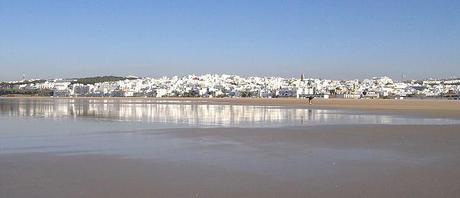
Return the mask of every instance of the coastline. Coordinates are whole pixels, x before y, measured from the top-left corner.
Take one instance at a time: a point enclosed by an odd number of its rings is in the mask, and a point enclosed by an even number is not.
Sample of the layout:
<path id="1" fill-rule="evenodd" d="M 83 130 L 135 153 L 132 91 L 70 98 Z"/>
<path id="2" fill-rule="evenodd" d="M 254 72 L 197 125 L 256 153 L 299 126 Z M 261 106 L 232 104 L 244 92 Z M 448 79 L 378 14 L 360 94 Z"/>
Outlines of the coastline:
<path id="1" fill-rule="evenodd" d="M 299 108 L 353 110 L 368 112 L 387 114 L 396 114 L 416 116 L 436 117 L 445 118 L 460 118 L 460 101 L 450 100 L 420 99 L 407 99 L 403 100 L 385 99 L 323 99 L 317 98 L 313 100 L 313 104 L 309 105 L 307 99 L 289 98 L 192 98 L 176 97 L 154 98 L 132 97 L 48 97 L 26 96 L 18 97 L 0 97 L 0 99 L 26 99 L 49 100 L 62 100 L 73 99 L 78 100 L 80 99 L 126 101 L 140 103 L 153 103 L 163 101 L 167 101 L 180 103 L 186 101 L 191 103 L 225 105 L 239 105 L 272 106 L 294 107 Z"/>

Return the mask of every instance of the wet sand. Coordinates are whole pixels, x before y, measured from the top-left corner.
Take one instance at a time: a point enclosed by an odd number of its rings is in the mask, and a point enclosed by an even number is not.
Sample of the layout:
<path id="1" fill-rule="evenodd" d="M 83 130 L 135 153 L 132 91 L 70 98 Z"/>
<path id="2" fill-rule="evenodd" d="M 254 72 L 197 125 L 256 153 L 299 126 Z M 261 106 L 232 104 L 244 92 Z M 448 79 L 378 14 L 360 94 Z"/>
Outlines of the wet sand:
<path id="1" fill-rule="evenodd" d="M 104 155 L 58 155 L 51 153 L 0 154 L 0 198 L 34 197 L 42 198 L 65 197 L 214 197 L 381 197 L 460 197 L 460 126 L 456 125 L 419 126 L 415 125 L 356 125 L 354 126 L 324 126 L 297 128 L 210 128 L 168 129 L 160 132 L 172 139 L 185 139 L 189 141 L 189 157 L 179 161 Z M 202 144 L 202 142 L 211 142 L 214 144 Z M 154 133 L 150 138 L 156 138 Z"/>
<path id="2" fill-rule="evenodd" d="M 359 100 L 355 99 L 325 99 L 315 98 L 310 106 L 307 99 L 287 98 L 218 98 L 207 99 L 203 98 L 179 98 L 178 100 L 188 100 L 199 102 L 203 102 L 204 101 L 213 104 L 225 104 L 248 105 L 280 106 L 295 107 L 304 107 L 322 109 L 341 109 L 366 111 L 374 113 L 389 113 L 416 116 L 451 118 L 460 118 L 460 101 L 448 100 L 431 100 L 427 99 L 423 100 L 417 99 L 397 100 L 389 99 L 363 99 Z M 171 98 L 168 100 L 177 100 L 176 98 Z"/>
<path id="3" fill-rule="evenodd" d="M 460 101 L 450 100 L 411 99 L 402 100 L 384 99 L 364 99 L 360 100 L 354 99 L 323 99 L 317 98 L 313 100 L 313 104 L 309 105 L 307 99 L 287 98 L 149 98 L 129 97 L 125 98 L 113 97 L 92 97 L 60 98 L 38 97 L 0 97 L 4 99 L 12 98 L 29 99 L 37 100 L 38 99 L 44 100 L 67 99 L 77 99 L 112 100 L 120 102 L 125 101 L 131 103 L 154 103 L 160 101 L 166 101 L 178 103 L 189 102 L 194 103 L 219 104 L 246 105 L 280 106 L 293 107 L 304 107 L 320 109 L 341 109 L 367 111 L 373 113 L 382 113 L 429 117 L 448 118 L 460 118 Z"/>

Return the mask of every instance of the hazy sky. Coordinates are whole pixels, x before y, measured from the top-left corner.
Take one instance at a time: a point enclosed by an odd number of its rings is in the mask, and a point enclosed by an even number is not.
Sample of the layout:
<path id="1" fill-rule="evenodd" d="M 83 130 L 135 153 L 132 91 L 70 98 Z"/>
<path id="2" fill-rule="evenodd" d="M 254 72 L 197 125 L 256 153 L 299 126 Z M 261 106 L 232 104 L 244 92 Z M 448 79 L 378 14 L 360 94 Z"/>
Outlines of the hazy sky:
<path id="1" fill-rule="evenodd" d="M 388 75 L 399 79 L 403 73 L 409 78 L 460 76 L 460 1 L 388 0 L 362 1 L 344 0 L 330 1 L 326 0 L 310 1 L 281 0 L 277 1 L 261 0 L 237 0 L 141 1 L 60 0 L 50 1 L 0 0 L 0 80 L 19 80 L 24 73 L 29 78 L 75 77 L 102 75 L 127 75 L 152 76 L 215 73 L 227 73 L 243 75 L 278 76 L 297 76 L 304 72 L 306 76 L 341 79 L 359 78 Z"/>

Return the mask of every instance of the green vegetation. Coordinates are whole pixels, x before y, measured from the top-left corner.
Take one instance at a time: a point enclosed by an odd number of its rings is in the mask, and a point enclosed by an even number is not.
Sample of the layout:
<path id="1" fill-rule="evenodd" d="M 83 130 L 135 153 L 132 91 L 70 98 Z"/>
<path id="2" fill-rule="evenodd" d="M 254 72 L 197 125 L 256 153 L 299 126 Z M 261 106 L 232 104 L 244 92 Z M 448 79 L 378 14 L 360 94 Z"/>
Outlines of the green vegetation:
<path id="1" fill-rule="evenodd" d="M 124 80 L 129 79 L 136 79 L 134 78 L 123 77 L 113 76 L 100 76 L 96 77 L 91 77 L 75 79 L 77 80 L 71 83 L 74 84 L 92 84 L 104 82 L 112 82 Z"/>
<path id="2" fill-rule="evenodd" d="M 18 86 L 28 84 L 42 83 L 47 80 L 35 80 L 31 81 L 27 80 L 20 82 L 0 82 L 0 96 L 13 96 L 17 95 L 38 96 L 53 96 L 53 90 L 49 89 L 37 89 L 31 88 L 19 89 Z M 100 76 L 96 77 L 77 78 L 70 84 L 92 84 L 104 82 L 111 82 L 124 80 L 129 79 L 131 80 L 136 78 L 127 77 L 107 76 Z"/>
<path id="3" fill-rule="evenodd" d="M 9 89 L 9 88 L 7 89 L 0 89 L 0 96 L 5 96 L 12 95 L 10 96 L 19 95 L 38 96 L 52 96 L 53 94 L 53 90 L 45 89 L 27 90 L 13 89 Z"/>
<path id="4" fill-rule="evenodd" d="M 18 82 L 11 83 L 7 82 L 0 82 L 0 87 L 5 87 L 17 85 L 32 84 L 38 83 L 42 83 L 46 81 L 47 80 L 32 80 L 34 81 L 24 80 L 26 81 Z"/>

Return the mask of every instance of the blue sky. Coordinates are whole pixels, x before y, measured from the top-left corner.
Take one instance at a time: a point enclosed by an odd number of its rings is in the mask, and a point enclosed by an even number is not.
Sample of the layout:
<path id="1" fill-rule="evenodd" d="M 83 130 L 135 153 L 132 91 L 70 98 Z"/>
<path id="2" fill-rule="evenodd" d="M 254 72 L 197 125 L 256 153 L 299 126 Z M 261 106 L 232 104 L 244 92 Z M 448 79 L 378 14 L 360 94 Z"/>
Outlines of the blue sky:
<path id="1" fill-rule="evenodd" d="M 442 77 L 460 76 L 460 1 L 387 0 L 383 1 L 329 1 L 325 0 L 309 1 L 282 0 L 276 1 L 238 0 L 138 1 L 96 1 L 0 0 L 0 80 L 19 80 L 23 74 L 30 78 L 76 77 L 102 75 L 122 75 L 155 76 L 213 73 L 227 73 L 243 75 L 276 76 L 292 77 L 304 72 L 306 76 L 339 79 L 362 78 L 376 76 L 389 75 L 399 79 L 403 73 L 409 78 Z"/>

